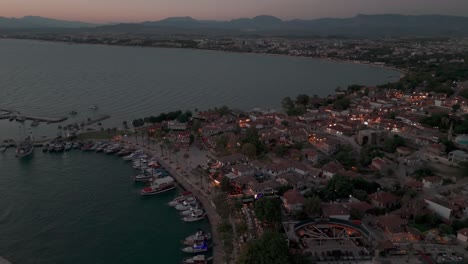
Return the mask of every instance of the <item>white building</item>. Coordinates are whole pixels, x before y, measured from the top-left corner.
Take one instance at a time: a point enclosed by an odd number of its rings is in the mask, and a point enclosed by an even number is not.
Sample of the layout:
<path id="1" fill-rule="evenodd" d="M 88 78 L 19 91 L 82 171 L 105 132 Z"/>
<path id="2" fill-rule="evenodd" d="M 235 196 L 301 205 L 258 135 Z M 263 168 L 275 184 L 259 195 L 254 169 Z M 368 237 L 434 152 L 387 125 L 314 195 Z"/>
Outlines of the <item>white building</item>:
<path id="1" fill-rule="evenodd" d="M 428 198 L 423 200 L 428 204 L 428 208 L 441 217 L 447 220 L 451 219 L 453 215 L 453 206 L 452 206 L 446 201 L 436 198 Z"/>

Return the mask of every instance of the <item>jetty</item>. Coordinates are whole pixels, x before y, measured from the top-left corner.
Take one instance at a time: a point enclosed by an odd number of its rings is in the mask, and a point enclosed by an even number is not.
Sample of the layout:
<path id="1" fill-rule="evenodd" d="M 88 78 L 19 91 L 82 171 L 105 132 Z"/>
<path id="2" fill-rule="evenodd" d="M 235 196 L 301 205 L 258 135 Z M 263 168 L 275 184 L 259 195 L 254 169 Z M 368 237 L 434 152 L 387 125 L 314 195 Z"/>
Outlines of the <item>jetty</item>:
<path id="1" fill-rule="evenodd" d="M 46 117 L 34 116 L 24 115 L 22 114 L 18 111 L 13 110 L 4 108 L 0 108 L 0 112 L 4 112 L 0 114 L 0 119 L 16 119 L 21 117 L 24 120 L 29 120 L 42 122 L 53 123 L 57 123 L 62 122 L 68 119 L 68 117 Z"/>
<path id="2" fill-rule="evenodd" d="M 69 124 L 64 127 L 71 128 L 75 128 L 87 126 L 110 118 L 112 116 L 108 115 L 101 115 L 95 118 L 89 119 L 85 121 L 80 121 Z"/>

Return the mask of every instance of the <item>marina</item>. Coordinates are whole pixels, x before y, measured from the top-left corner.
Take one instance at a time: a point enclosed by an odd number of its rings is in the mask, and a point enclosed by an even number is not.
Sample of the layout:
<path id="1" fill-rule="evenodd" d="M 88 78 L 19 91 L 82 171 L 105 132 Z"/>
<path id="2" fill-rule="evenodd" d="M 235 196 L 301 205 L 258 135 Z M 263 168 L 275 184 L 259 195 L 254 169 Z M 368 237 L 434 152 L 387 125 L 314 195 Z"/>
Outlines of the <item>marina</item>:
<path id="1" fill-rule="evenodd" d="M 34 175 L 28 175 L 33 178 L 32 183 L 38 184 L 37 180 L 44 181 L 35 188 L 41 188 L 41 184 L 46 184 L 51 181 L 66 181 L 81 178 L 85 175 L 90 174 L 81 180 L 83 184 L 89 185 L 93 183 L 98 186 L 107 185 L 106 189 L 110 192 L 109 187 L 113 186 L 118 181 L 122 187 L 127 186 L 127 191 L 123 191 L 121 187 L 117 188 L 113 187 L 112 195 L 113 205 L 104 205 L 109 198 L 101 199 L 97 202 L 93 199 L 84 204 L 91 206 L 87 211 L 99 205 L 99 213 L 93 217 L 98 218 L 108 210 L 100 206 L 106 206 L 110 209 L 117 206 L 113 203 L 119 201 L 119 204 L 128 204 L 122 200 L 123 196 L 127 196 L 126 200 L 132 204 L 134 208 L 125 209 L 134 216 L 126 218 L 133 221 L 137 221 L 142 225 L 132 225 L 136 228 L 129 228 L 141 230 L 133 235 L 143 232 L 146 233 L 154 231 L 155 235 L 145 235 L 146 239 L 139 238 L 130 240 L 136 245 L 137 243 L 141 249 L 128 255 L 111 256 L 105 254 L 114 254 L 113 250 L 109 251 L 112 247 L 104 246 L 103 251 L 98 254 L 100 259 L 105 258 L 109 260 L 120 258 L 119 260 L 132 258 L 129 262 L 146 263 L 153 263 L 150 258 L 146 258 L 146 254 L 140 252 L 146 247 L 141 244 L 149 242 L 148 238 L 153 237 L 154 241 L 163 241 L 159 248 L 166 248 L 161 255 L 165 259 L 172 260 L 166 263 L 203 263 L 201 262 L 185 262 L 187 258 L 181 248 L 191 246 L 186 244 L 188 239 L 194 239 L 192 234 L 198 230 L 207 229 L 207 222 L 205 221 L 190 224 L 184 223 L 183 218 L 179 213 L 168 205 L 170 202 L 179 197 L 193 197 L 190 192 L 181 191 L 178 197 L 176 189 L 181 190 L 175 183 L 175 180 L 170 177 L 170 173 L 160 179 L 161 173 L 157 174 L 152 172 L 154 176 L 152 183 L 165 178 L 169 184 L 174 184 L 173 191 L 169 192 L 164 191 L 156 193 L 154 198 L 141 199 L 134 189 L 138 192 L 146 188 L 145 184 L 135 183 L 132 187 L 132 182 L 128 179 L 135 171 L 139 171 L 139 168 L 135 169 L 130 165 L 137 161 L 142 161 L 146 158 L 147 164 L 151 164 L 154 170 L 158 169 L 160 173 L 164 168 L 154 158 L 149 155 L 144 154 L 144 150 L 136 147 L 116 142 L 102 141 L 87 142 L 58 140 L 48 142 L 40 147 L 36 148 L 34 156 L 19 159 L 14 157 L 8 149 L 5 153 L 0 153 L 0 160 L 2 160 L 2 164 L 10 164 L 14 165 L 16 163 L 21 166 L 27 166 L 27 164 L 34 166 L 47 160 L 49 166 L 45 167 L 43 173 L 41 169 Z M 66 169 L 61 166 L 56 167 L 57 170 L 63 170 L 62 177 L 53 179 L 49 177 L 48 181 L 45 178 L 39 179 L 40 175 L 59 175 L 50 171 L 50 168 L 53 168 L 64 160 L 69 160 L 72 159 L 80 159 L 88 165 L 85 167 L 95 168 L 96 164 L 101 164 L 97 170 L 93 173 L 85 169 L 79 169 L 80 174 L 72 173 L 82 166 L 81 162 L 73 166 L 68 165 Z M 53 262 L 68 263 L 72 259 L 81 259 L 84 263 L 88 262 L 90 255 L 79 256 L 82 252 L 74 252 L 72 251 L 69 256 L 61 256 L 61 253 L 52 258 Z M 27 260 L 27 253 L 21 253 L 17 250 L 10 249 L 4 256 L 15 263 L 32 263 Z M 63 202 L 73 197 L 66 193 L 62 193 L 64 190 L 53 188 L 48 193 L 51 198 L 54 197 L 54 204 Z M 0 216 L 0 221 L 8 221 L 13 219 L 16 215 L 15 211 L 27 205 L 19 203 L 19 208 L 14 209 L 9 206 L 6 207 L 10 213 Z M 62 238 L 61 241 L 71 241 L 66 243 L 68 248 L 70 243 L 78 242 L 77 238 L 86 235 L 87 231 L 84 231 L 84 235 L 72 232 L 68 240 Z M 152 224 L 148 224 L 152 221 L 156 221 L 172 226 L 156 230 Z M 108 162 L 113 163 L 117 162 L 114 169 L 106 172 L 102 169 L 108 168 Z M 132 226 L 125 223 L 125 227 L 119 227 L 118 236 L 122 236 L 122 232 Z M 17 196 L 7 192 L 0 187 L 1 191 L 6 195 L 7 200 Z M 93 225 L 104 227 L 105 222 L 99 222 L 102 220 L 93 220 Z M 8 185 L 9 177 L 0 179 L 2 186 Z M 68 219 L 75 214 L 67 212 L 67 214 L 60 214 L 59 218 L 65 217 Z M 59 230 L 51 227 L 46 232 L 51 234 L 59 232 Z M 142 214 L 134 210 L 143 206 L 146 213 Z M 115 150 L 119 146 L 119 151 L 106 154 L 106 150 Z M 94 180 L 90 177 L 94 174 L 99 174 L 100 176 Z M 151 211 L 154 213 L 148 213 L 150 204 L 155 207 Z M 207 246 L 205 251 L 195 250 L 198 252 L 210 253 Z M 203 255 L 204 260 L 211 260 L 211 257 Z M 108 185 L 108 181 L 114 177 L 113 184 Z M 92 235 L 99 237 L 102 232 L 96 230 L 97 234 Z M 52 220 L 50 225 L 54 225 L 59 219 Z M 106 238 L 102 237 L 98 240 L 104 245 L 107 243 L 101 241 Z M 147 245 L 150 246 L 157 245 L 158 242 L 154 242 Z M 120 154 L 130 151 L 132 151 L 126 156 Z M 91 243 L 95 248 L 103 247 L 95 244 Z M 116 179 L 117 174 L 121 174 L 120 180 Z M 63 196 L 60 199 L 56 200 L 56 195 Z M 8 237 L 12 231 L 10 232 L 3 232 Z M 207 233 L 207 241 L 212 237 Z M 53 243 L 53 241 L 48 240 L 43 243 Z M 0 246 L 10 246 L 10 244 L 3 245 L 0 241 Z M 21 226 L 23 221 L 19 221 L 18 225 Z M 119 217 L 119 222 L 125 220 Z M 92 192 L 97 194 L 99 189 Z M 92 215 L 82 218 L 85 220 Z M 25 240 L 30 236 L 24 235 Z M 135 157 L 129 160 L 128 156 Z M 135 219 L 136 214 L 141 215 Z M 16 225 L 12 225 L 14 231 Z M 7 201 L 1 201 L 0 205 L 5 202 Z M 108 193 L 106 190 L 102 195 Z M 123 211 L 117 214 L 122 215 Z M 79 193 L 75 193 L 79 198 Z M 83 220 L 79 220 L 75 225 Z M 166 232 L 163 236 L 161 232 Z M 185 240 L 185 244 L 180 242 Z M 179 221 L 173 221 L 177 219 L 178 217 Z M 61 247 L 56 244 L 55 247 Z M 93 151 L 89 150 L 93 147 Z M 69 202 L 73 206 L 73 202 Z M 41 255 L 37 258 L 41 259 Z M 127 156 L 127 159 L 122 159 Z M 18 160 L 15 163 L 14 159 Z M 115 223 L 110 225 L 115 226 Z M 81 199 L 88 199 L 84 197 Z M 72 258 L 70 256 L 77 256 Z"/>

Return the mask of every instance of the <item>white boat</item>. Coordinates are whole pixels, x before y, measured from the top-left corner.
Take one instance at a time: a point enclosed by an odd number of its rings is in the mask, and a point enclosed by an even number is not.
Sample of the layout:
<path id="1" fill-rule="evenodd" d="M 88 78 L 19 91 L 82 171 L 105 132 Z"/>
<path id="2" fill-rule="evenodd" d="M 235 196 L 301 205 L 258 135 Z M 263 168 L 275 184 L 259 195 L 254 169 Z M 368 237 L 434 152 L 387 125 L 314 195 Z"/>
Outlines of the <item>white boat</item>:
<path id="1" fill-rule="evenodd" d="M 199 211 L 197 210 L 201 211 L 198 207 L 198 205 L 196 205 L 191 207 L 187 210 L 183 211 L 180 213 L 182 217 L 183 216 L 188 216 L 195 212 L 195 211 Z"/>
<path id="2" fill-rule="evenodd" d="M 6 151 L 7 147 L 5 145 L 1 145 L 0 148 L 0 152 L 2 152 L 2 153 Z"/>
<path id="3" fill-rule="evenodd" d="M 71 149 L 73 145 L 71 142 L 66 142 L 64 147 L 65 151 L 71 150 Z"/>
<path id="4" fill-rule="evenodd" d="M 26 139 L 18 144 L 16 151 L 16 156 L 22 158 L 28 156 L 32 154 L 34 150 L 34 145 L 31 137 L 27 137 Z"/>
<path id="5" fill-rule="evenodd" d="M 181 203 L 175 206 L 175 209 L 180 211 L 184 211 L 189 209 L 191 207 L 196 205 L 197 203 L 196 199 L 193 197 L 189 197 L 191 198 L 188 198 Z"/>
<path id="6" fill-rule="evenodd" d="M 196 255 L 196 256 L 189 258 L 184 259 L 182 263 L 185 264 L 206 264 L 208 263 L 208 259 L 205 258 L 205 255 Z"/>
<path id="7" fill-rule="evenodd" d="M 204 211 L 200 210 L 195 210 L 191 215 L 183 217 L 182 220 L 185 222 L 192 222 L 199 221 L 204 219 L 206 215 Z"/>
<path id="8" fill-rule="evenodd" d="M 208 246 L 206 242 L 207 241 L 202 241 L 204 242 L 194 244 L 193 246 L 186 247 L 182 249 L 183 252 L 188 253 L 196 253 L 207 252 L 208 250 Z"/>
<path id="9" fill-rule="evenodd" d="M 133 152 L 133 153 L 127 156 L 124 156 L 123 159 L 127 161 L 129 161 L 141 158 L 146 158 L 147 156 L 142 153 L 144 152 L 140 151 L 136 151 L 138 152 Z"/>
<path id="10" fill-rule="evenodd" d="M 210 240 L 212 237 L 211 233 L 206 233 L 202 230 L 198 230 L 197 232 L 189 236 L 184 239 L 183 243 L 188 246 L 193 245 L 197 243 L 200 243 L 204 241 Z"/>
<path id="11" fill-rule="evenodd" d="M 153 181 L 151 183 L 148 187 L 143 188 L 140 193 L 140 194 L 144 196 L 153 195 L 169 191 L 170 190 L 175 189 L 176 186 L 175 181 L 172 177 L 168 176 L 169 177 L 160 178 Z"/>
<path id="12" fill-rule="evenodd" d="M 173 207 L 181 203 L 189 197 L 192 197 L 193 195 L 193 193 L 189 191 L 184 192 L 180 193 L 180 195 L 172 200 L 172 201 L 168 203 L 168 205 Z"/>
<path id="13" fill-rule="evenodd" d="M 97 110 L 98 108 L 98 106 L 96 105 L 94 105 L 89 108 L 92 110 Z"/>
<path id="14" fill-rule="evenodd" d="M 143 174 L 145 173 L 137 175 L 134 177 L 134 181 L 139 182 L 144 182 L 150 180 L 153 176 L 150 174 Z"/>

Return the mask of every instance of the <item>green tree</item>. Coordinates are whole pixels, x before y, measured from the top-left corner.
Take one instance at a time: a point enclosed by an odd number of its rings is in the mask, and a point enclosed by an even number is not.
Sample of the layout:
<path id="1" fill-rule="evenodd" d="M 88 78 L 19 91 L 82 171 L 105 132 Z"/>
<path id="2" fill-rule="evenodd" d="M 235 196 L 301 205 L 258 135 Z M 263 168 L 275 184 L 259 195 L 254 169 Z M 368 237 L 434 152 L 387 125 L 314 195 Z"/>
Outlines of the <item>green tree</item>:
<path id="1" fill-rule="evenodd" d="M 257 153 L 256 146 L 254 144 L 250 143 L 246 143 L 242 145 L 241 152 L 245 155 L 249 157 L 250 159 L 254 159 L 256 157 Z"/>
<path id="2" fill-rule="evenodd" d="M 282 107 L 285 112 L 289 112 L 290 111 L 294 108 L 294 104 L 293 100 L 289 97 L 284 97 L 286 98 L 283 98 L 281 103 L 282 105 Z"/>
<path id="3" fill-rule="evenodd" d="M 229 178 L 224 176 L 221 179 L 220 184 L 221 190 L 224 192 L 228 193 L 232 191 L 233 189 L 233 187 Z"/>
<path id="4" fill-rule="evenodd" d="M 263 233 L 261 237 L 248 243 L 246 248 L 242 251 L 239 257 L 238 264 L 283 264 L 288 263 L 288 250 L 286 241 L 284 237 L 280 234 L 276 232 L 270 232 L 268 231 Z"/>
<path id="5" fill-rule="evenodd" d="M 333 103 L 333 109 L 338 110 L 345 110 L 349 108 L 351 102 L 349 98 L 344 97 L 337 100 Z"/>
<path id="6" fill-rule="evenodd" d="M 296 99 L 296 104 L 298 105 L 302 105 L 306 107 L 308 106 L 309 102 L 310 99 L 308 95 L 304 94 L 299 94 Z"/>
<path id="7" fill-rule="evenodd" d="M 269 225 L 273 225 L 276 226 L 280 223 L 281 219 L 281 204 L 279 200 L 275 199 L 264 198 L 256 201 L 254 207 L 255 214 L 258 220 L 261 221 L 268 223 Z"/>
<path id="8" fill-rule="evenodd" d="M 312 217 L 321 215 L 320 214 L 321 206 L 321 201 L 320 197 L 314 195 L 314 196 L 307 198 L 305 203 L 304 205 L 305 211 L 307 215 Z"/>
<path id="9" fill-rule="evenodd" d="M 454 104 L 456 105 L 452 105 L 452 112 L 454 113 L 458 112 L 459 109 L 460 111 L 461 106 L 458 104 Z"/>
<path id="10" fill-rule="evenodd" d="M 362 211 L 355 209 L 357 208 L 352 208 L 350 212 L 350 215 L 352 219 L 356 220 L 360 220 L 364 217 L 364 213 Z"/>

